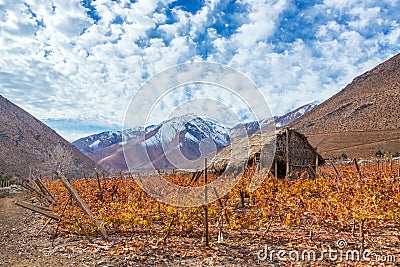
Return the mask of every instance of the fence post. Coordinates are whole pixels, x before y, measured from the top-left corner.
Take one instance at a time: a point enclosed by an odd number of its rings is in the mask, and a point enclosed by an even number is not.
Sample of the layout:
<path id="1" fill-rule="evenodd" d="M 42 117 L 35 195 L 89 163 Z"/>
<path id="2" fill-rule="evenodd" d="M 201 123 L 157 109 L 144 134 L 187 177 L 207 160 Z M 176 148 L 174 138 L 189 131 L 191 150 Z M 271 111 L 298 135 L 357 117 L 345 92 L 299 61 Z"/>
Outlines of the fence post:
<path id="1" fill-rule="evenodd" d="M 207 158 L 204 158 L 204 171 L 205 189 L 205 203 L 204 207 L 205 211 L 205 226 L 206 244 L 207 248 L 209 245 L 209 233 L 208 216 L 208 206 L 207 208 L 208 197 L 207 182 L 208 184 L 207 177 Z"/>
<path id="2" fill-rule="evenodd" d="M 318 148 L 315 148 L 316 156 L 316 162 L 315 171 L 318 177 L 318 173 L 319 159 L 317 149 Z"/>
<path id="3" fill-rule="evenodd" d="M 57 171 L 57 175 L 60 180 L 64 186 L 78 205 L 86 215 L 92 218 L 94 217 L 94 215 L 83 200 L 80 197 L 72 186 L 69 182 L 63 175 L 58 172 Z M 105 230 L 103 225 L 99 223 L 95 218 L 94 220 L 95 224 L 97 227 L 100 234 L 105 241 L 110 241 L 110 239 L 107 234 Z"/>
<path id="4" fill-rule="evenodd" d="M 289 159 L 290 161 L 289 150 L 289 129 L 290 128 L 286 127 L 286 177 L 290 172 L 290 166 Z"/>

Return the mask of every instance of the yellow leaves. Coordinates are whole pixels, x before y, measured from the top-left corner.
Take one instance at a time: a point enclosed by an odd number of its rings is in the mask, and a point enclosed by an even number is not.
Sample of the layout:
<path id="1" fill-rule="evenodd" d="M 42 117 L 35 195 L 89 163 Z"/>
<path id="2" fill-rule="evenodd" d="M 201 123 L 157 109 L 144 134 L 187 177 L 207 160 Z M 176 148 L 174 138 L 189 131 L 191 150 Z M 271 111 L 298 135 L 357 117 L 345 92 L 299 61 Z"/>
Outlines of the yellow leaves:
<path id="1" fill-rule="evenodd" d="M 372 226 L 382 224 L 389 220 L 394 221 L 400 221 L 400 179 L 393 179 L 393 175 L 378 172 L 372 168 L 362 166 L 363 180 L 363 189 L 360 193 L 360 181 L 358 175 L 354 170 L 354 166 L 339 166 L 340 180 L 331 166 L 320 168 L 326 178 L 320 177 L 314 180 L 304 179 L 290 180 L 266 178 L 263 184 L 245 200 L 244 208 L 241 203 L 240 192 L 246 192 L 246 186 L 252 177 L 246 174 L 231 192 L 222 199 L 229 221 L 229 227 L 218 200 L 209 204 L 208 209 L 209 218 L 211 227 L 215 226 L 222 214 L 225 226 L 233 229 L 262 227 L 272 220 L 278 224 L 290 226 L 304 224 L 306 220 L 315 220 L 315 225 L 327 223 L 333 226 L 346 227 L 351 226 L 353 219 L 359 220 L 364 219 L 368 220 Z M 104 192 L 102 202 L 93 193 L 99 191 L 97 180 L 72 180 L 73 185 L 95 215 L 96 219 L 103 221 L 106 228 L 112 230 L 130 231 L 139 227 L 151 230 L 158 229 L 166 229 L 175 215 L 176 219 L 171 227 L 173 232 L 186 231 L 200 232 L 203 228 L 204 222 L 204 210 L 198 207 L 188 208 L 180 208 L 171 206 L 158 202 L 145 193 L 136 183 L 134 179 L 120 177 L 100 182 Z M 79 222 L 88 228 L 88 232 L 95 232 L 95 226 L 90 219 L 83 216 L 81 211 L 74 203 L 70 203 L 66 209 L 61 226 L 66 231 L 76 232 L 74 214 L 78 216 Z M 48 182 L 48 187 L 57 197 L 54 208 L 55 213 L 60 214 L 65 203 L 68 198 L 68 193 L 59 181 Z M 179 185 L 186 185 L 189 177 L 182 175 L 176 177 L 168 176 L 170 180 Z M 113 188 L 118 188 L 118 197 L 113 197 Z"/>
<path id="2" fill-rule="evenodd" d="M 169 213 L 173 213 L 173 207 L 169 206 L 166 207 L 166 212 Z"/>

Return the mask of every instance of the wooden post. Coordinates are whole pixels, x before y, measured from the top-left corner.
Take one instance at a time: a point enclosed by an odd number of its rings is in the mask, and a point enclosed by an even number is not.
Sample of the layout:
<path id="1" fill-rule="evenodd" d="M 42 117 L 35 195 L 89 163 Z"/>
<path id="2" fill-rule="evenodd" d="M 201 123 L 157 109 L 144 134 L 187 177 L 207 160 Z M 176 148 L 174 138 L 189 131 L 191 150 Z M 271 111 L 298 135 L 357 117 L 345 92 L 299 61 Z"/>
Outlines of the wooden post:
<path id="1" fill-rule="evenodd" d="M 63 184 L 77 203 L 78 205 L 83 211 L 86 215 L 90 217 L 94 217 L 94 215 L 83 200 L 80 197 L 72 186 L 65 177 L 58 172 L 57 171 L 57 175 Z M 104 240 L 108 241 L 110 240 L 103 226 L 96 220 L 95 223 L 100 233 Z"/>
<path id="2" fill-rule="evenodd" d="M 358 163 L 356 158 L 353 158 L 354 163 L 356 167 L 356 169 L 358 173 L 360 178 L 362 177 L 362 176 Z"/>
<path id="3" fill-rule="evenodd" d="M 289 129 L 290 128 L 286 127 L 286 151 L 285 149 L 286 153 L 286 177 L 290 172 L 290 164 L 289 159 L 290 161 L 289 152 Z"/>
<path id="4" fill-rule="evenodd" d="M 397 165 L 398 167 L 398 178 L 400 178 L 400 158 Z"/>
<path id="5" fill-rule="evenodd" d="M 41 214 L 47 217 L 55 220 L 58 221 L 60 220 L 60 217 L 57 215 L 50 212 L 49 212 L 47 207 L 43 207 L 36 205 L 31 204 L 26 202 L 20 201 L 16 201 L 15 204 L 22 207 L 30 210 Z"/>
<path id="6" fill-rule="evenodd" d="M 275 160 L 275 167 L 274 165 L 275 169 L 275 175 L 274 175 L 277 180 L 278 176 L 278 164 Z"/>
<path id="7" fill-rule="evenodd" d="M 308 172 L 310 176 L 311 179 L 313 179 L 317 178 L 317 175 L 314 169 L 311 165 L 308 165 Z"/>
<path id="8" fill-rule="evenodd" d="M 356 158 L 353 159 L 353 160 L 356 167 L 356 169 L 358 173 L 360 181 L 360 195 L 362 195 L 363 187 L 363 181 L 361 172 Z"/>
<path id="9" fill-rule="evenodd" d="M 204 207 L 205 211 L 205 227 L 206 243 L 207 248 L 209 245 L 209 237 L 208 212 L 207 201 L 208 203 L 208 193 L 207 182 L 208 184 L 207 177 L 207 158 L 205 158 L 204 161 L 204 166 L 205 164 L 204 170 L 205 188 L 205 203 Z"/>
<path id="10" fill-rule="evenodd" d="M 225 205 L 223 203 L 215 187 L 213 187 L 214 192 L 216 196 L 216 198 L 217 198 L 222 211 L 224 211 L 225 210 L 225 216 L 228 226 L 230 225 L 230 221 L 228 215 L 225 209 Z"/>
<path id="11" fill-rule="evenodd" d="M 39 195 L 40 196 L 49 203 L 52 203 L 52 201 L 49 197 L 45 195 L 41 192 L 37 190 L 33 187 L 26 183 L 21 183 L 20 185 L 25 188 Z"/>
<path id="12" fill-rule="evenodd" d="M 55 200 L 55 197 L 54 196 L 44 183 L 43 183 L 41 178 L 42 178 L 41 174 L 38 179 L 37 177 L 35 180 L 36 182 L 43 191 L 50 196 L 52 200 Z"/>
<path id="13" fill-rule="evenodd" d="M 364 218 L 362 219 L 361 220 L 359 229 L 361 240 L 360 254 L 362 254 L 364 250 L 365 236 L 364 228 L 364 224 L 366 219 Z"/>
<path id="14" fill-rule="evenodd" d="M 33 180 L 37 187 L 39 188 L 40 192 L 42 192 L 45 196 L 46 194 L 46 192 L 39 182 L 37 178 L 34 178 Z"/>
<path id="15" fill-rule="evenodd" d="M 341 179 L 341 176 L 338 171 L 335 165 L 333 164 L 335 163 L 331 163 L 332 166 L 334 170 L 337 175 L 338 179 Z"/>
<path id="16" fill-rule="evenodd" d="M 393 158 L 391 154 L 390 156 L 390 170 L 391 174 L 393 170 Z"/>
<path id="17" fill-rule="evenodd" d="M 387 171 L 387 165 L 386 158 L 384 158 L 383 164 L 383 168 L 385 175 Z"/>
<path id="18" fill-rule="evenodd" d="M 95 174 L 96 176 L 98 187 L 100 192 L 102 192 L 102 191 L 99 175 L 98 173 L 97 170 Z"/>
<path id="19" fill-rule="evenodd" d="M 315 150 L 316 154 L 316 163 L 315 170 L 317 177 L 318 175 L 318 171 L 319 159 L 317 151 L 317 147 Z"/>

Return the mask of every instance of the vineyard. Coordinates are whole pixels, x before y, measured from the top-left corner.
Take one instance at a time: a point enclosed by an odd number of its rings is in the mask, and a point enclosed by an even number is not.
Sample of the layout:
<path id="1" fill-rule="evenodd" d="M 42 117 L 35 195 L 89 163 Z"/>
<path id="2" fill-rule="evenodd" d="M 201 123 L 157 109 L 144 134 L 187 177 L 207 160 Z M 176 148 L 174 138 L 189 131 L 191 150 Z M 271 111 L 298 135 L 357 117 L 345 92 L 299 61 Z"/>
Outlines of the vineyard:
<path id="1" fill-rule="evenodd" d="M 266 245 L 275 248 L 287 249 L 291 248 L 320 250 L 324 247 L 338 248 L 337 240 L 345 241 L 347 248 L 357 250 L 361 256 L 364 250 L 373 251 L 375 255 L 393 255 L 392 264 L 400 255 L 400 191 L 399 162 L 388 160 L 387 162 L 359 164 L 335 167 L 327 165 L 318 169 L 318 178 L 276 179 L 271 175 L 267 175 L 261 187 L 252 193 L 246 190 L 255 170 L 249 168 L 232 191 L 218 200 L 207 205 L 210 242 L 210 247 L 205 247 L 205 207 L 180 208 L 167 205 L 157 201 L 142 190 L 130 175 L 120 175 L 116 177 L 98 177 L 98 179 L 70 179 L 71 184 L 93 213 L 93 217 L 86 215 L 72 199 L 60 180 L 53 181 L 45 180 L 46 185 L 55 197 L 51 207 L 53 213 L 61 216 L 60 223 L 52 222 L 54 227 L 47 227 L 47 233 L 53 237 L 59 236 L 76 236 L 85 237 L 87 243 L 100 242 L 98 238 L 99 227 L 104 227 L 111 239 L 106 242 L 112 248 L 106 252 L 112 255 L 123 255 L 127 261 L 137 254 L 150 251 L 171 250 L 171 256 L 183 259 L 206 254 L 210 256 L 203 264 L 215 264 L 222 260 L 225 252 L 233 246 L 241 246 L 244 252 L 243 258 L 244 263 L 260 263 L 260 251 Z M 165 174 L 166 179 L 179 185 L 186 186 L 193 176 L 177 173 Z M 364 264 L 378 264 L 375 258 Z M 202 185 L 201 177 L 193 186 Z M 217 178 L 209 174 L 210 180 Z"/>

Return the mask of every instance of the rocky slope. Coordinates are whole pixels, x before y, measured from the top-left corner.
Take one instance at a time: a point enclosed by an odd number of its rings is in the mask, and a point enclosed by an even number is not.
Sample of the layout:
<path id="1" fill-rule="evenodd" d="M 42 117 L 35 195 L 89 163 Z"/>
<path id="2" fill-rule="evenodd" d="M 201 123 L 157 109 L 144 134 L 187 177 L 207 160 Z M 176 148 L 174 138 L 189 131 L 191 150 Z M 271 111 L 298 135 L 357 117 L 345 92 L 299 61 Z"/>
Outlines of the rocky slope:
<path id="1" fill-rule="evenodd" d="M 290 126 L 309 136 L 312 144 L 318 146 L 324 157 L 332 157 L 346 152 L 349 156 L 362 157 L 368 157 L 373 156 L 373 152 L 381 149 L 387 152 L 400 151 L 400 122 L 399 118 L 400 110 L 400 53 L 369 71 L 357 77 L 342 90 L 303 116 L 293 122 Z M 364 140 L 361 145 L 359 140 Z"/>
<path id="2" fill-rule="evenodd" d="M 53 130 L 25 111 L 0 95 L 0 175 L 12 174 L 22 177 L 27 177 L 30 172 L 46 171 L 43 168 L 45 162 L 54 147 L 60 146 L 70 154 L 75 165 L 88 171 L 93 170 L 96 164 Z"/>

